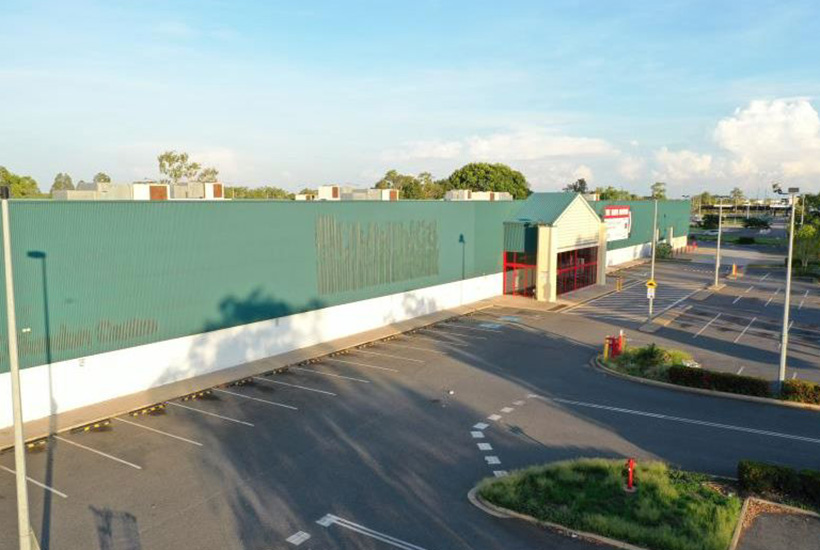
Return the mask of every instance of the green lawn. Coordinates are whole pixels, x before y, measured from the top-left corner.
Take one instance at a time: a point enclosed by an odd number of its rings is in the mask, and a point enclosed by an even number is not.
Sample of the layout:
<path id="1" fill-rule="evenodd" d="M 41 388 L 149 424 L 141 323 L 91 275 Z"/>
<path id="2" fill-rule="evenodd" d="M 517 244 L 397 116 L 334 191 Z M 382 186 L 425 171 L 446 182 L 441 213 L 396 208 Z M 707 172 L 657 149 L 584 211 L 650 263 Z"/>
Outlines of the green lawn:
<path id="1" fill-rule="evenodd" d="M 703 475 L 671 469 L 662 462 L 639 462 L 635 476 L 638 486 L 637 493 L 627 494 L 624 490 L 624 460 L 579 459 L 572 461 L 560 462 L 513 472 L 507 477 L 486 480 L 479 486 L 479 496 L 490 503 L 543 520 L 658 550 L 726 550 L 739 517 L 741 502 L 737 496 L 725 496 L 705 484 L 707 478 Z"/>

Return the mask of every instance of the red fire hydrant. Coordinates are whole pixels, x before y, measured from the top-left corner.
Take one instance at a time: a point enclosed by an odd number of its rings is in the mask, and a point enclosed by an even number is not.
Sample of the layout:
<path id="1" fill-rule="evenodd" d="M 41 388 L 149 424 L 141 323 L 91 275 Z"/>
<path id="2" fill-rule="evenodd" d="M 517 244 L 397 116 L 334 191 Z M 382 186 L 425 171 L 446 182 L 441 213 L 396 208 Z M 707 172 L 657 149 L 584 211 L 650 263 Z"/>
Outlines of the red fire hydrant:
<path id="1" fill-rule="evenodd" d="M 626 463 L 627 473 L 627 484 L 625 490 L 630 493 L 635 491 L 634 482 L 634 478 L 635 458 L 628 458 Z"/>

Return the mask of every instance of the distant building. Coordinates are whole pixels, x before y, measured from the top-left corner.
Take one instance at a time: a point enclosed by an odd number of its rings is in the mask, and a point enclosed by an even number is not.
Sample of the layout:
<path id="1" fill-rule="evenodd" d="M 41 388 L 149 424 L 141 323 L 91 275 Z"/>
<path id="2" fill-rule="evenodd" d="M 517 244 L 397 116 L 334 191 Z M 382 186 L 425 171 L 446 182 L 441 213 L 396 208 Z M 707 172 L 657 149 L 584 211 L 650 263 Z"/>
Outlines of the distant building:
<path id="1" fill-rule="evenodd" d="M 171 185 L 149 180 L 144 180 L 128 184 L 116 184 L 100 182 L 80 182 L 75 190 L 59 190 L 53 192 L 52 197 L 56 200 L 220 200 L 224 199 L 224 186 L 220 183 L 189 182 Z"/>
<path id="2" fill-rule="evenodd" d="M 323 185 L 318 188 L 317 200 L 342 201 L 358 200 L 381 201 L 395 201 L 399 199 L 399 190 L 395 189 L 362 189 L 349 186 L 329 185 Z"/>
<path id="3" fill-rule="evenodd" d="M 446 192 L 444 199 L 448 201 L 509 201 L 514 199 L 511 194 L 507 192 L 483 191 L 475 191 L 464 189 L 457 189 L 455 190 L 450 190 Z"/>
<path id="4" fill-rule="evenodd" d="M 317 200 L 318 196 L 318 194 L 314 193 L 299 193 L 294 196 L 294 200 L 299 201 L 310 201 Z"/>

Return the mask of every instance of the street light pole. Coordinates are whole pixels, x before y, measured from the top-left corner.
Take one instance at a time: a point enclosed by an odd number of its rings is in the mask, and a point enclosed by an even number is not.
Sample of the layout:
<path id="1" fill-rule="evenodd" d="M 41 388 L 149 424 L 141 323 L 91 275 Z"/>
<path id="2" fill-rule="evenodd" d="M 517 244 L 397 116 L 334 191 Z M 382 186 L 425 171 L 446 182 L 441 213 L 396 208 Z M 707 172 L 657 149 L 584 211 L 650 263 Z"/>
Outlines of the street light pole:
<path id="1" fill-rule="evenodd" d="M 655 268 L 656 244 L 657 242 L 657 217 L 658 201 L 656 198 L 654 201 L 653 226 L 651 255 L 651 265 L 650 280 L 654 282 Z M 649 296 L 649 316 L 648 320 L 651 321 L 653 314 L 654 293 Z"/>
<path id="2" fill-rule="evenodd" d="M 715 263 L 714 284 L 715 289 L 719 286 L 719 277 L 721 249 L 722 225 L 722 211 L 723 203 L 718 205 L 719 216 L 719 220 L 717 240 L 716 257 Z"/>
<path id="3" fill-rule="evenodd" d="M 791 213 L 788 255 L 787 259 L 785 296 L 781 342 L 779 373 L 778 376 L 778 392 L 782 392 L 782 387 L 786 376 L 787 356 L 787 352 L 789 325 L 790 301 L 792 265 L 793 259 L 793 245 L 794 239 L 796 207 L 794 202 L 796 194 L 799 192 L 799 188 L 790 188 L 789 193 L 791 197 Z"/>
<path id="4" fill-rule="evenodd" d="M 2 234 L 5 280 L 7 327 L 14 429 L 14 447 L 16 484 L 18 515 L 19 546 L 21 550 L 33 550 L 39 547 L 30 525 L 25 456 L 25 441 L 23 425 L 21 390 L 18 357 L 18 349 L 11 252 L 11 245 L 8 200 L 8 187 L 0 189 L 0 195 L 2 206 Z"/>

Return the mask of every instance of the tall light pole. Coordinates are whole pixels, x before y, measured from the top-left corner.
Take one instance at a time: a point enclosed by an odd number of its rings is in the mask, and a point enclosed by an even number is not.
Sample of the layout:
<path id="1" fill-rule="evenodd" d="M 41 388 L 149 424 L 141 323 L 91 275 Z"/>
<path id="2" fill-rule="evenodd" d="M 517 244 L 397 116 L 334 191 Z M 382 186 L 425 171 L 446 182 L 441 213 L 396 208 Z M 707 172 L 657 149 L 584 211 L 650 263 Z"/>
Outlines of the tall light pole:
<path id="1" fill-rule="evenodd" d="M 721 259 L 721 249 L 722 227 L 722 213 L 723 203 L 717 205 L 718 209 L 719 222 L 718 229 L 715 265 L 714 282 L 713 287 L 716 288 L 719 286 L 719 274 Z"/>
<path id="2" fill-rule="evenodd" d="M 30 525 L 27 484 L 21 391 L 18 357 L 18 349 L 11 251 L 11 244 L 8 201 L 10 190 L 5 186 L 0 189 L 0 202 L 2 206 L 2 234 L 5 280 L 7 328 L 13 412 L 15 469 L 18 515 L 19 550 L 34 550 L 40 548 Z"/>
<path id="3" fill-rule="evenodd" d="M 650 281 L 654 282 L 655 268 L 655 262 L 657 238 L 657 217 L 658 201 L 656 197 L 654 201 L 653 226 L 651 249 L 652 256 L 651 257 L 651 262 Z M 654 293 L 649 295 L 649 310 L 648 321 L 652 320 L 653 313 Z"/>
<path id="4" fill-rule="evenodd" d="M 782 388 L 786 375 L 790 304 L 791 279 L 793 256 L 793 247 L 795 227 L 795 216 L 796 212 L 795 197 L 799 192 L 799 188 L 789 188 L 788 193 L 790 197 L 791 208 L 790 219 L 789 244 L 786 271 L 786 281 L 785 296 L 781 342 L 780 359 L 777 388 L 778 392 L 782 392 Z M 773 187 L 776 192 L 781 194 L 785 194 L 781 189 L 779 184 L 774 184 Z"/>

